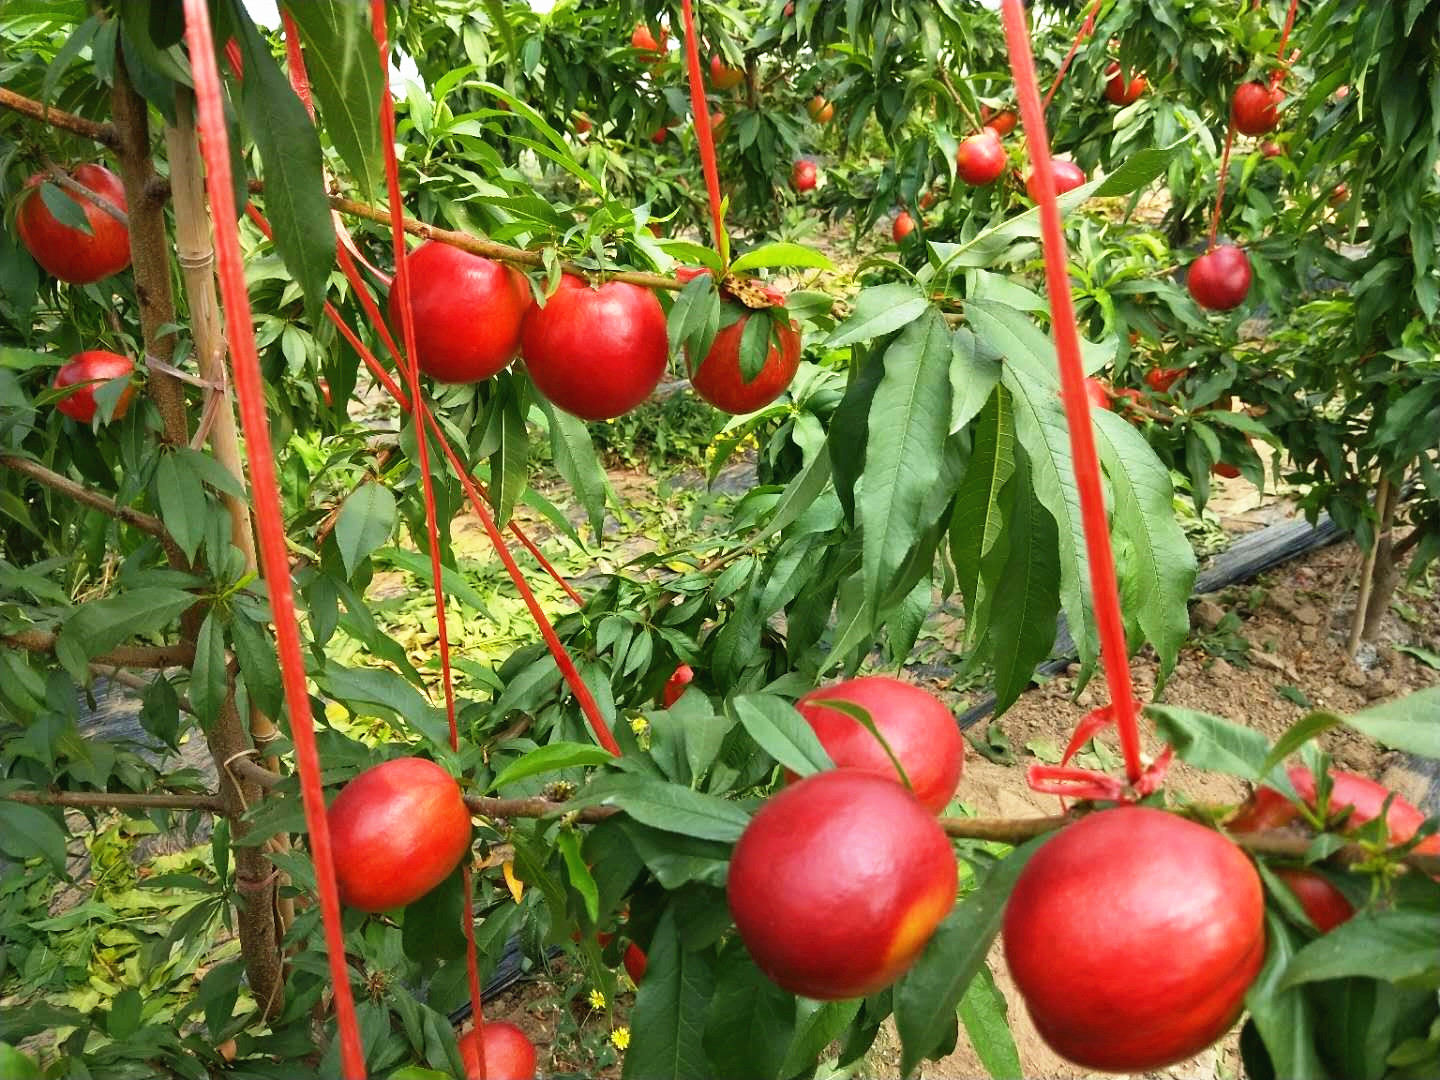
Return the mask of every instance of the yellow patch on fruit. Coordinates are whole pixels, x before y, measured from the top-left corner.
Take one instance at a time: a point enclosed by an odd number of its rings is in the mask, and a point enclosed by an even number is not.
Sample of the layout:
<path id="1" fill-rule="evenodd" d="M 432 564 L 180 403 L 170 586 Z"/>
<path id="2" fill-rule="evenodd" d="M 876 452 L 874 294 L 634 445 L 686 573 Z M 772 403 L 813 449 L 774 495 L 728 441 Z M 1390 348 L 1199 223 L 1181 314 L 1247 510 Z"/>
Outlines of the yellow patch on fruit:
<path id="1" fill-rule="evenodd" d="M 905 964 L 921 950 L 939 922 L 948 912 L 952 903 L 950 891 L 942 887 L 913 904 L 900 920 L 885 957 L 886 966 L 893 964 Z"/>
<path id="2" fill-rule="evenodd" d="M 502 872 L 507 886 L 514 900 L 517 904 L 521 902 L 525 887 L 523 882 L 514 874 L 513 862 L 507 860 L 502 867 Z"/>

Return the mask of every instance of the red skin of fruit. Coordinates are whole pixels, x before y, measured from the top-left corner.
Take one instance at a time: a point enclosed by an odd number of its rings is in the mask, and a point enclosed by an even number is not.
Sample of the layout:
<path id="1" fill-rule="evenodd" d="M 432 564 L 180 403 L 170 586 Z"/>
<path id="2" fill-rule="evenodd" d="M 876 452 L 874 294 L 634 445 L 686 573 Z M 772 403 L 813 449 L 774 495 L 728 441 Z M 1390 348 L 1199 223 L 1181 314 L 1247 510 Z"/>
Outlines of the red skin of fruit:
<path id="1" fill-rule="evenodd" d="M 670 708 L 683 695 L 685 688 L 694 680 L 694 672 L 689 664 L 680 663 L 665 684 L 662 693 L 662 703 L 665 708 Z"/>
<path id="2" fill-rule="evenodd" d="M 1008 158 L 999 135 L 988 128 L 961 141 L 956 153 L 957 172 L 961 180 L 973 186 L 983 186 L 992 183 L 1002 175 L 1008 164 Z"/>
<path id="3" fill-rule="evenodd" d="M 333 400 L 328 381 L 324 380 L 318 380 L 317 385 L 321 392 L 324 403 L 328 406 L 333 406 Z"/>
<path id="4" fill-rule="evenodd" d="M 1147 88 L 1146 78 L 1138 74 L 1128 81 L 1124 78 L 1119 63 L 1112 63 L 1107 69 L 1106 73 L 1109 77 L 1105 89 L 1105 96 L 1111 103 L 1120 106 L 1127 106 L 1139 99 Z"/>
<path id="5" fill-rule="evenodd" d="M 668 32 L 664 26 L 660 27 L 658 43 L 648 24 L 641 23 L 636 25 L 631 37 L 631 46 L 639 50 L 659 54 L 655 57 L 648 57 L 642 58 L 643 62 L 655 62 L 659 56 L 664 54 L 668 37 Z"/>
<path id="6" fill-rule="evenodd" d="M 718 332 L 709 351 L 697 369 L 690 362 L 688 349 L 686 353 L 692 387 L 698 395 L 717 408 L 734 415 L 749 414 L 774 400 L 789 386 L 798 369 L 801 352 L 801 337 L 799 327 L 795 322 L 780 330 L 778 348 L 773 336 L 763 367 L 751 382 L 745 383 L 740 366 L 740 350 L 744 328 L 753 315 L 746 312 L 734 323 Z"/>
<path id="7" fill-rule="evenodd" d="M 1313 870 L 1292 868 L 1275 868 L 1274 872 L 1295 895 L 1310 920 L 1323 935 L 1354 916 L 1355 909 L 1341 891 L 1322 875 Z"/>
<path id="8" fill-rule="evenodd" d="M 751 821 L 733 851 L 727 886 L 729 907 L 741 937 L 760 970 L 786 991 L 821 1000 L 838 1000 L 872 994 L 895 980 L 911 965 L 955 900 L 957 869 L 952 847 L 933 816 L 900 785 L 864 770 L 840 768 L 817 773 L 773 795 Z"/>
<path id="9" fill-rule="evenodd" d="M 907 211 L 903 211 L 896 216 L 892 226 L 892 239 L 898 244 L 915 229 L 916 224 L 912 216 Z"/>
<path id="10" fill-rule="evenodd" d="M 823 107 L 819 109 L 814 118 L 818 124 L 823 125 L 830 123 L 834 115 L 834 107 L 833 103 L 826 102 Z"/>
<path id="11" fill-rule="evenodd" d="M 1237 466 L 1228 463 L 1220 462 L 1212 465 L 1211 470 L 1213 474 L 1229 479 L 1234 479 L 1242 476 L 1241 471 Z"/>
<path id="12" fill-rule="evenodd" d="M 470 850 L 471 819 L 457 782 L 435 762 L 417 758 L 400 758 L 369 768 L 347 783 L 327 811 L 341 902 L 351 907 L 374 913 L 405 906 L 420 898 L 448 877 Z"/>
<path id="13" fill-rule="evenodd" d="M 817 169 L 813 162 L 801 160 L 795 162 L 792 168 L 791 181 L 793 187 L 800 192 L 812 191 L 816 186 L 817 180 Z"/>
<path id="14" fill-rule="evenodd" d="M 459 1047 L 466 1074 L 478 1073 L 480 1062 L 480 1043 L 484 1051 L 484 1074 L 487 1080 L 534 1080 L 537 1068 L 537 1057 L 535 1047 L 521 1029 L 515 1025 L 504 1021 L 493 1021 L 482 1024 L 478 1040 L 474 1028 L 459 1039 Z"/>
<path id="15" fill-rule="evenodd" d="M 1113 396 L 1109 387 L 1100 380 L 1093 378 L 1086 378 L 1085 383 L 1086 393 L 1093 408 L 1111 410 L 1113 403 Z"/>
<path id="16" fill-rule="evenodd" d="M 1112 405 L 1128 402 L 1137 407 L 1145 404 L 1144 394 L 1136 388 L 1123 388 L 1115 391 Z M 1140 419 L 1132 415 L 1129 419 L 1133 423 L 1138 424 Z"/>
<path id="17" fill-rule="evenodd" d="M 1245 992 L 1262 967 L 1265 951 L 1263 888 L 1255 868 L 1237 846 L 1214 831 L 1156 809 L 1126 807 L 1092 813 L 1042 846 L 1025 867 L 1007 904 L 1003 928 L 1006 961 L 1041 1036 L 1063 1058 L 1092 1069 L 1143 1073 L 1193 1056 L 1225 1033 L 1242 1009 Z"/>
<path id="18" fill-rule="evenodd" d="M 592 130 L 592 123 L 588 118 L 582 115 L 576 119 L 574 126 L 574 130 L 577 135 L 583 135 Z"/>
<path id="19" fill-rule="evenodd" d="M 726 114 L 722 111 L 717 110 L 710 115 L 709 119 L 712 133 L 718 136 L 720 130 L 726 122 Z"/>
<path id="20" fill-rule="evenodd" d="M 922 210 L 929 210 L 936 204 L 938 197 L 936 193 L 932 190 L 927 190 L 920 196 L 919 205 Z"/>
<path id="21" fill-rule="evenodd" d="M 1346 831 L 1352 830 L 1378 817 L 1390 790 L 1375 781 L 1351 772 L 1336 770 L 1331 772 L 1332 784 L 1328 805 L 1331 818 L 1337 817 L 1346 807 L 1352 808 L 1346 820 Z M 1246 833 L 1287 827 L 1299 817 L 1300 810 L 1277 790 L 1261 786 L 1226 825 L 1231 832 Z M 1411 839 L 1425 819 L 1424 813 L 1396 794 L 1386 819 L 1390 845 L 1403 844 Z M 1317 786 L 1313 774 L 1304 766 L 1293 766 L 1286 772 L 1299 798 L 1313 808 L 1317 802 Z M 1440 854 L 1440 833 L 1428 838 L 1416 847 L 1416 852 L 1422 854 Z"/>
<path id="22" fill-rule="evenodd" d="M 795 9 L 794 2 L 786 4 L 783 12 L 784 18 L 789 18 L 793 17 Z"/>
<path id="23" fill-rule="evenodd" d="M 1268 159 L 1284 155 L 1284 149 L 1278 144 L 1272 141 L 1267 141 L 1262 144 L 1261 150 L 1264 157 Z"/>
<path id="24" fill-rule="evenodd" d="M 91 384 L 56 402 L 56 408 L 64 415 L 84 424 L 92 423 L 99 407 L 95 397 L 95 389 L 108 381 L 133 374 L 134 364 L 127 358 L 109 351 L 93 350 L 76 354 L 58 370 L 53 385 L 56 389 L 81 384 Z M 133 387 L 127 386 L 121 393 L 111 418 L 116 421 L 126 414 L 134 393 Z"/>
<path id="25" fill-rule="evenodd" d="M 716 55 L 711 57 L 710 66 L 711 85 L 717 90 L 724 91 L 732 89 L 744 82 L 746 75 L 744 70 L 727 65 L 720 56 Z"/>
<path id="26" fill-rule="evenodd" d="M 623 965 L 632 982 L 638 986 L 648 967 L 648 959 L 645 953 L 637 944 L 629 942 L 622 959 Z M 614 938 L 614 934 L 607 932 L 599 932 L 595 938 L 602 949 L 608 945 Z M 572 940 L 579 942 L 580 936 L 578 931 L 572 934 Z"/>
<path id="27" fill-rule="evenodd" d="M 664 310 L 651 291 L 629 283 L 613 281 L 595 289 L 579 277 L 567 274 L 544 307 L 531 307 L 522 326 L 522 352 L 532 380 L 549 401 L 566 412 L 585 420 L 613 419 L 633 409 L 649 396 L 665 372 L 669 348 Z"/>
<path id="28" fill-rule="evenodd" d="M 1149 387 L 1159 393 L 1167 393 L 1179 379 L 1185 375 L 1188 369 L 1172 369 L 1156 368 L 1148 371 L 1143 379 Z"/>
<path id="29" fill-rule="evenodd" d="M 871 675 L 812 690 L 797 701 L 796 708 L 804 716 L 837 767 L 861 769 L 899 783 L 900 777 L 880 742 L 856 718 L 823 703 L 827 699 L 847 702 L 864 708 L 900 762 L 920 803 L 933 814 L 941 813 L 955 793 L 963 774 L 964 741 L 950 709 L 924 690 L 894 678 Z"/>
<path id="30" fill-rule="evenodd" d="M 669 131 L 667 127 L 661 127 L 654 132 L 651 137 L 652 143 L 659 145 L 664 143 L 668 137 Z"/>
<path id="31" fill-rule="evenodd" d="M 1278 104 L 1284 97 L 1284 92 L 1277 87 L 1273 89 L 1263 82 L 1250 82 L 1237 87 L 1232 98 L 1232 119 L 1238 131 L 1246 135 L 1255 136 L 1267 134 L 1275 129 L 1279 124 Z"/>
<path id="32" fill-rule="evenodd" d="M 1086 183 L 1086 176 L 1078 166 L 1068 160 L 1056 159 L 1052 161 L 1057 197 Z M 1031 200 L 1038 202 L 1038 188 L 1035 183 L 1033 172 L 1027 171 L 1025 178 L 1026 191 Z"/>
<path id="33" fill-rule="evenodd" d="M 1003 110 L 984 120 L 984 126 L 995 132 L 999 136 L 1003 137 L 1014 130 L 1018 122 L 1018 114 L 1013 110 Z"/>
<path id="34" fill-rule="evenodd" d="M 407 256 L 418 366 L 429 377 L 445 383 L 472 383 L 486 380 L 505 368 L 518 355 L 522 320 L 532 298 L 528 286 L 512 268 L 437 241 L 428 241 Z M 392 289 L 387 307 L 388 318 L 398 336 L 402 328 L 397 289 Z"/>
<path id="35" fill-rule="evenodd" d="M 1252 280 L 1252 272 L 1248 256 L 1238 247 L 1222 245 L 1195 260 L 1191 265 L 1187 277 L 1187 288 L 1199 306 L 1211 311 L 1228 311 L 1240 305 L 1248 294 Z"/>
<path id="36" fill-rule="evenodd" d="M 16 225 L 22 243 L 43 269 L 53 277 L 72 284 L 86 284 L 99 281 L 124 269 L 131 263 L 128 228 L 87 199 L 63 189 L 65 196 L 81 208 L 91 231 L 91 235 L 58 221 L 45 204 L 37 188 L 50 177 L 42 173 L 30 177 L 16 217 Z M 120 178 L 102 166 L 84 163 L 70 173 L 71 178 L 124 211 L 128 208 Z"/>
<path id="37" fill-rule="evenodd" d="M 1328 201 L 1331 206 L 1339 206 L 1344 204 L 1348 200 L 1349 194 L 1348 184 L 1342 183 L 1337 185 L 1333 188 Z"/>

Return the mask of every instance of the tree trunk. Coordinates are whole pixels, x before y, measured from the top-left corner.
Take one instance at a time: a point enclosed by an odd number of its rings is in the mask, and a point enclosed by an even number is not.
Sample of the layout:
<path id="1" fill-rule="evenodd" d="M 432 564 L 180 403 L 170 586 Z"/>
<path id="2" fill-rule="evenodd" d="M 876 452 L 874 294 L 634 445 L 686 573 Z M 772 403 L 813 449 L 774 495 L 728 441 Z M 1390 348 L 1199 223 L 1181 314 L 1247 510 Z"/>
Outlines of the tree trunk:
<path id="1" fill-rule="evenodd" d="M 121 51 L 117 44 L 112 101 L 112 117 L 118 140 L 118 155 L 128 208 L 133 273 L 146 357 L 168 364 L 174 354 L 174 334 L 160 334 L 161 327 L 177 321 L 170 268 L 171 251 L 162 202 L 149 196 L 155 174 L 151 160 L 148 105 L 131 84 Z M 251 992 L 267 1011 L 277 1011 L 283 1003 L 281 966 L 275 906 L 276 871 L 258 848 L 238 845 L 233 849 L 236 888 L 241 898 L 238 927 Z M 220 778 L 219 793 L 224 801 L 233 841 L 245 836 L 244 810 L 262 795 L 258 787 L 235 782 L 226 770 L 229 761 L 251 749 L 233 700 L 233 683 L 221 712 L 206 738 Z M 183 383 L 163 371 L 150 370 L 149 389 L 163 420 L 165 441 L 174 446 L 188 445 L 189 431 Z M 193 646 L 206 613 L 205 605 L 198 603 L 181 617 L 182 640 Z M 191 570 L 183 553 L 171 542 L 165 546 L 170 564 Z"/>

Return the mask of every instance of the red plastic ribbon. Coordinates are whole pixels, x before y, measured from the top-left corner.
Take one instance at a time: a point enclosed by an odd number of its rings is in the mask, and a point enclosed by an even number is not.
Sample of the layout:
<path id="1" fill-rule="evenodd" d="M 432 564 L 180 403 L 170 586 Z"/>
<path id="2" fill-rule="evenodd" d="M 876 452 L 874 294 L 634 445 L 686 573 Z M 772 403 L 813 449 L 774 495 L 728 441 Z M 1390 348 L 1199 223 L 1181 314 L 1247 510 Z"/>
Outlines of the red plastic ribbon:
<path id="1" fill-rule="evenodd" d="M 714 233 L 713 238 L 717 252 L 721 251 L 723 229 L 722 204 L 714 142 L 707 99 L 705 95 L 702 69 L 700 61 L 691 0 L 683 0 L 683 16 L 685 31 L 685 49 L 691 95 L 693 117 L 707 189 Z"/>
<path id="2" fill-rule="evenodd" d="M 276 630 L 277 649 L 318 890 L 339 1033 L 342 1074 L 349 1080 L 365 1080 L 366 1069 L 346 960 L 338 891 L 320 769 L 290 577 L 283 515 L 270 443 L 263 382 L 258 359 L 238 233 L 228 139 L 207 0 L 184 0 L 185 32 L 193 72 L 200 127 L 210 134 L 203 146 L 206 168 L 206 184 L 215 226 L 217 268 L 240 416 L 247 447 L 262 568 Z"/>
<path id="3" fill-rule="evenodd" d="M 1128 777 L 1133 785 L 1143 774 L 1139 734 L 1118 586 L 1093 431 L 1076 319 L 1070 290 L 1068 262 L 1045 121 L 1021 0 L 1002 0 L 1007 42 L 1038 199 L 1053 329 L 1058 355 L 1062 394 L 1081 509 L 1102 658 L 1115 714 Z"/>
<path id="4" fill-rule="evenodd" d="M 1098 14 L 1105 0 L 1095 0 L 1077 35 L 1071 45 L 1058 70 L 1054 81 L 1043 102 L 1043 109 L 1048 109 L 1080 47 L 1089 37 L 1093 31 Z"/>
<path id="5" fill-rule="evenodd" d="M 1217 183 L 1217 193 L 1215 206 L 1213 211 L 1207 251 L 1214 250 L 1217 242 L 1219 226 L 1223 208 L 1223 201 L 1228 178 L 1228 171 L 1236 129 L 1234 113 L 1232 107 L 1222 158 L 1220 172 Z"/>
<path id="6" fill-rule="evenodd" d="M 421 474 L 444 695 L 452 749 L 458 749 L 459 743 L 442 568 L 437 511 L 429 459 L 429 442 L 424 429 L 425 404 L 421 390 L 413 314 L 410 302 L 410 284 L 403 216 L 404 209 L 394 145 L 396 124 L 389 82 L 389 58 L 385 0 L 371 0 L 372 30 L 378 52 L 381 75 L 380 100 L 381 136 L 390 209 L 395 272 L 394 285 L 398 295 L 407 364 L 402 366 L 409 382 L 409 395 L 417 430 L 417 464 Z M 467 980 L 471 999 L 477 1055 L 474 1068 L 466 1069 L 470 1080 L 486 1080 L 487 1073 L 483 1039 L 479 1036 L 483 1026 L 483 1004 L 478 977 L 478 964 L 474 934 L 473 887 L 468 859 L 462 870 L 464 900 L 462 922 L 466 945 Z M 337 251 L 345 250 L 337 240 Z"/>

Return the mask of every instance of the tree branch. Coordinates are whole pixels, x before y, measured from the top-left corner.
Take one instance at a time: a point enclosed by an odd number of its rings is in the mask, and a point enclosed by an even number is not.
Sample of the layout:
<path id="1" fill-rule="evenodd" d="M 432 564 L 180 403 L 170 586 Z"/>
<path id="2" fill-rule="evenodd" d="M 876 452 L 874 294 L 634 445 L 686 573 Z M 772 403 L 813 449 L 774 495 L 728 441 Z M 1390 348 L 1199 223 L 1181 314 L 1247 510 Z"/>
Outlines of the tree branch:
<path id="1" fill-rule="evenodd" d="M 0 105 L 37 121 L 90 138 L 114 150 L 119 144 L 118 134 L 112 125 L 93 121 L 49 106 L 38 101 L 24 97 L 4 88 L 0 88 Z"/>
<path id="2" fill-rule="evenodd" d="M 541 252 L 522 249 L 473 236 L 462 232 L 440 228 L 405 216 L 404 231 L 421 238 L 438 240 L 476 255 L 517 265 L 541 269 L 545 264 Z M 571 262 L 561 262 L 563 271 L 587 278 L 600 278 L 607 281 L 622 281 L 652 289 L 679 290 L 684 285 L 674 277 L 639 271 L 599 271 Z M 330 198 L 332 207 L 342 213 L 387 225 L 391 220 L 388 211 L 336 195 Z"/>
<path id="3" fill-rule="evenodd" d="M 0 464 L 30 477 L 72 499 L 115 518 L 163 541 L 170 540 L 170 534 L 160 519 L 130 507 L 121 506 L 108 497 L 47 468 L 39 463 L 17 455 L 0 453 Z"/>
<path id="4" fill-rule="evenodd" d="M 155 669 L 190 666 L 194 660 L 194 647 L 186 642 L 162 646 L 120 646 L 106 653 L 90 658 L 91 663 L 108 667 Z M 13 634 L 0 636 L 0 644 L 33 652 L 53 652 L 58 635 L 50 631 L 28 630 Z"/>
<path id="5" fill-rule="evenodd" d="M 174 793 L 155 794 L 47 791 L 21 790 L 2 795 L 0 799 L 33 805 L 50 805 L 77 808 L 200 810 L 219 814 L 224 812 L 224 805 L 218 796 L 206 793 L 189 795 Z"/>

